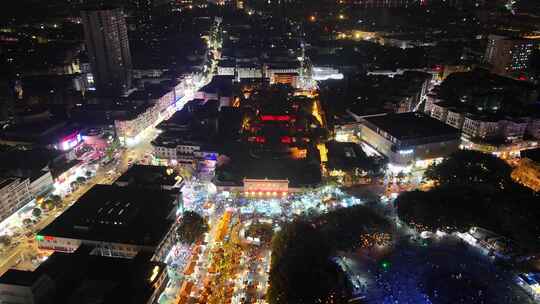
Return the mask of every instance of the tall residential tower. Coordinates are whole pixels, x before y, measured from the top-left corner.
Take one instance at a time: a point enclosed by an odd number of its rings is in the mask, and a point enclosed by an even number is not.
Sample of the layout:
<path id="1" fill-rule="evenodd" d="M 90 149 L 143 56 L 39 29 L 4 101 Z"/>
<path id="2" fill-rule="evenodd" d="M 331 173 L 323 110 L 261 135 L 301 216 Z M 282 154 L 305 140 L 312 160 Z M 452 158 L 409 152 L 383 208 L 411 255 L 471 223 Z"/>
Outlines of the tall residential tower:
<path id="1" fill-rule="evenodd" d="M 97 9 L 90 9 L 81 11 L 81 16 L 84 28 L 86 44 L 96 87 L 98 94 L 104 96 L 115 96 L 120 95 L 130 89 L 131 85 L 132 67 L 126 23 L 122 10 L 118 8 L 99 8 Z"/>

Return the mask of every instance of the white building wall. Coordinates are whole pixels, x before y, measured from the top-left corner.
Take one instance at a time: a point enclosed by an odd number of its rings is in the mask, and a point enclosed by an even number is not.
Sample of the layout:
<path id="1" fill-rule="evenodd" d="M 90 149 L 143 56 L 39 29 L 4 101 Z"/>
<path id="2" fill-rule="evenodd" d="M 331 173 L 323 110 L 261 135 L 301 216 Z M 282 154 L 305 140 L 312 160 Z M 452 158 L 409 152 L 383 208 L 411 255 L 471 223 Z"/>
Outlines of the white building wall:
<path id="1" fill-rule="evenodd" d="M 462 129 L 464 121 L 465 118 L 463 113 L 451 111 L 448 111 L 447 114 L 446 120 L 446 124 L 447 124 L 457 129 Z"/>
<path id="2" fill-rule="evenodd" d="M 54 181 L 52 176 L 49 170 L 45 171 L 42 171 L 43 174 L 29 184 L 29 189 L 31 193 L 34 198 L 46 192 L 52 188 L 54 184 Z"/>
<path id="3" fill-rule="evenodd" d="M 34 199 L 29 186 L 30 184 L 29 179 L 11 178 L 0 190 L 0 222 L 17 211 L 27 203 Z"/>
<path id="4" fill-rule="evenodd" d="M 448 108 L 445 107 L 439 104 L 432 104 L 431 109 L 431 116 L 443 122 L 446 122 L 446 118 L 448 113 Z"/>

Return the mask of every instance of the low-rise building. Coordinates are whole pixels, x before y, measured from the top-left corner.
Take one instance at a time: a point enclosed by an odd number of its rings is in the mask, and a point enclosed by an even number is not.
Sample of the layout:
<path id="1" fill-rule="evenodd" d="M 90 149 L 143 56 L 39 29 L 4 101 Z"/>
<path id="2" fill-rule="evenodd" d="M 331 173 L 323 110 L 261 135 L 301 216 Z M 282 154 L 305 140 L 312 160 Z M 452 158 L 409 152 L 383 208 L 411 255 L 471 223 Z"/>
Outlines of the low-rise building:
<path id="1" fill-rule="evenodd" d="M 254 78 L 262 78 L 264 74 L 260 64 L 252 64 L 249 63 L 245 64 L 241 64 L 237 65 L 236 70 L 236 78 L 239 82 L 242 79 L 249 78 L 247 79 Z"/>
<path id="2" fill-rule="evenodd" d="M 289 181 L 286 179 L 243 179 L 243 190 L 246 196 L 267 196 L 273 197 L 277 196 L 286 195 L 290 191 L 289 186 Z"/>
<path id="3" fill-rule="evenodd" d="M 416 161 L 435 159 L 447 156 L 458 149 L 460 142 L 460 131 L 433 118 L 418 112 L 409 113 L 390 114 L 366 117 L 361 127 L 360 137 L 363 142 L 388 158 L 391 163 L 399 165 L 407 165 L 412 164 Z"/>
<path id="4" fill-rule="evenodd" d="M 37 234 L 38 248 L 70 253 L 75 251 L 82 245 L 95 246 L 95 254 L 106 256 L 133 258 L 140 252 L 148 252 L 152 254 L 155 260 L 163 260 L 172 246 L 175 234 L 176 215 L 178 208 L 178 194 L 170 191 L 135 187 L 122 187 L 110 185 L 96 185 L 82 196 L 77 202 Z"/>
<path id="5" fill-rule="evenodd" d="M 457 108 L 449 108 L 446 115 L 446 120 L 445 122 L 449 125 L 457 129 L 461 130 L 463 126 L 465 118 L 465 113 L 459 109 Z"/>
<path id="6" fill-rule="evenodd" d="M 469 138 L 476 139 L 486 139 L 495 137 L 499 132 L 499 124 L 497 119 L 485 116 L 468 115 L 464 118 L 463 127 L 463 135 Z"/>
<path id="7" fill-rule="evenodd" d="M 155 106 L 145 105 L 145 106 L 134 109 L 127 115 L 123 118 L 114 120 L 116 132 L 118 138 L 122 144 L 127 145 L 137 142 L 139 137 L 144 130 L 156 123 L 158 116 L 159 112 Z"/>
<path id="8" fill-rule="evenodd" d="M 154 157 L 156 158 L 164 164 L 170 164 L 174 165 L 179 164 L 193 165 L 194 166 L 198 164 L 198 162 L 207 159 L 210 154 L 212 158 L 217 158 L 217 151 L 209 145 L 201 141 L 195 140 L 190 140 L 182 138 L 173 139 L 169 138 L 159 137 L 152 142 Z"/>
<path id="9" fill-rule="evenodd" d="M 479 115 L 470 113 L 466 107 L 461 107 L 453 106 L 445 102 L 430 103 L 430 109 L 427 114 L 457 129 L 462 130 L 462 135 L 468 140 L 483 140 L 502 139 L 507 142 L 515 142 L 523 139 L 525 134 L 528 133 L 535 137 L 540 134 L 539 130 L 540 124 L 537 120 L 529 117 L 515 117 L 496 115 Z"/>
<path id="10" fill-rule="evenodd" d="M 132 259 L 124 259 L 91 254 L 94 248 L 89 246 L 82 246 L 72 253 L 65 253 L 55 252 L 35 270 L 29 271 L 10 269 L 0 277 L 0 297 L 2 303 L 25 304 L 74 303 L 88 303 L 88 294 L 99 303 L 113 303 L 148 304 L 155 303 L 168 282 L 168 276 L 165 264 L 151 260 L 151 255 L 146 253 L 139 253 Z"/>
<path id="11" fill-rule="evenodd" d="M 82 137 L 80 133 L 80 129 L 75 125 L 71 124 L 66 121 L 59 121 L 46 118 L 46 119 L 38 121 L 32 121 L 27 123 L 15 124 L 5 129 L 0 132 L 0 144 L 15 146 L 23 146 L 35 148 L 42 148 L 53 149 L 66 152 L 71 151 L 79 146 L 82 141 Z"/>
<path id="12" fill-rule="evenodd" d="M 140 165 L 134 165 L 129 169 L 115 181 L 115 185 L 125 187 L 135 187 L 168 190 L 172 190 L 179 193 L 182 182 L 182 178 L 176 174 L 173 170 L 164 166 Z"/>
<path id="13" fill-rule="evenodd" d="M 33 198 L 36 198 L 42 195 L 49 193 L 53 189 L 54 185 L 54 180 L 50 170 L 46 169 L 48 170 L 43 170 L 38 172 L 33 176 L 30 179 L 29 189 L 31 193 Z"/>
<path id="14" fill-rule="evenodd" d="M 438 119 L 439 121 L 446 122 L 447 117 L 448 113 L 448 107 L 445 105 L 441 103 L 435 103 L 431 105 L 431 117 Z"/>
<path id="15" fill-rule="evenodd" d="M 33 196 L 30 190 L 30 179 L 12 178 L 6 178 L 4 179 L 0 179 L 0 222 L 10 216 L 17 211 L 23 206 L 32 200 Z"/>
<path id="16" fill-rule="evenodd" d="M 17 178 L 21 180 L 28 180 L 29 188 L 32 198 L 35 198 L 46 195 L 54 189 L 54 179 L 51 171 L 51 167 L 65 159 L 65 154 L 59 151 L 43 149 L 21 150 L 16 147 L 11 150 L 0 152 L 0 178 Z"/>

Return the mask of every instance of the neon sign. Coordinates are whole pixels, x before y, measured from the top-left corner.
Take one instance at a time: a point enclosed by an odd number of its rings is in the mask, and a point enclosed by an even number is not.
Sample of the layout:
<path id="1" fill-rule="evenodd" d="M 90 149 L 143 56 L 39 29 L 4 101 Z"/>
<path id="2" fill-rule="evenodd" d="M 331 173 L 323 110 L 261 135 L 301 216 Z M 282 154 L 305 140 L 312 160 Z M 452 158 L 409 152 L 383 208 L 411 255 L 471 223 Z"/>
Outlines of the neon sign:
<path id="1" fill-rule="evenodd" d="M 288 115 L 262 115 L 261 118 L 262 121 L 288 121 L 292 118 Z"/>
<path id="2" fill-rule="evenodd" d="M 59 144 L 60 149 L 66 151 L 71 149 L 76 146 L 82 141 L 82 137 L 80 133 L 79 132 L 75 132 L 65 137 L 60 141 L 60 146 Z"/>

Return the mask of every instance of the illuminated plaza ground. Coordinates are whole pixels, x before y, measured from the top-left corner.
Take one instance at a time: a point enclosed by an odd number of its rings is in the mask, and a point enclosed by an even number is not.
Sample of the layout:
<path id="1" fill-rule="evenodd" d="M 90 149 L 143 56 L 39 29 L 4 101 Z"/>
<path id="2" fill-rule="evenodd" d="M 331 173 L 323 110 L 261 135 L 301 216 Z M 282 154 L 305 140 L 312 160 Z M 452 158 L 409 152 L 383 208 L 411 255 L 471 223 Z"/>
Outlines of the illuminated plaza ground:
<path id="1" fill-rule="evenodd" d="M 527 294 L 514 283 L 514 275 L 497 266 L 473 248 L 451 236 L 442 239 L 438 239 L 428 244 L 406 240 L 399 241 L 391 250 L 382 256 L 370 255 L 359 255 L 354 257 L 357 269 L 354 274 L 362 277 L 365 285 L 360 288 L 367 303 L 439 304 L 462 303 L 501 303 L 534 303 Z"/>
<path id="2" fill-rule="evenodd" d="M 373 250 L 342 253 L 341 257 L 345 263 L 345 267 L 341 267 L 346 273 L 349 279 L 353 296 L 363 298 L 366 303 L 411 304 L 496 303 L 506 304 L 517 303 L 536 303 L 515 282 L 515 274 L 496 264 L 481 251 L 453 235 L 423 239 L 414 231 L 403 225 L 396 225 L 392 243 Z M 269 221 L 278 231 L 281 224 L 301 215 L 324 213 L 336 208 L 342 208 L 364 203 L 364 201 L 335 186 L 327 186 L 304 192 L 277 198 L 246 197 L 239 194 L 218 191 L 208 183 L 195 182 L 184 187 L 185 207 L 203 213 L 209 217 L 211 226 L 215 228 L 226 210 L 233 210 L 233 219 L 225 238 L 242 245 L 237 228 L 254 221 Z M 264 294 L 267 287 L 268 271 L 258 266 L 259 264 L 268 265 L 271 252 L 267 249 L 244 244 L 238 248 L 241 262 L 235 264 L 230 280 L 236 282 L 232 288 L 232 303 L 238 303 L 239 299 L 247 297 L 254 289 L 242 283 L 247 280 L 256 280 L 258 288 L 254 299 L 264 299 Z M 185 278 L 181 274 L 189 260 L 192 247 L 179 246 L 169 265 L 172 273 L 180 273 L 176 282 L 168 287 L 169 298 L 163 297 L 161 303 L 173 303 L 175 294 Z M 387 216 L 393 223 L 397 223 L 391 203 L 372 203 L 371 206 Z M 209 262 L 200 265 L 194 284 L 202 288 L 206 277 L 216 277 L 208 271 Z M 201 252 L 207 261 L 211 256 L 209 248 L 216 246 L 215 231 L 211 231 L 207 237 L 206 251 Z M 200 296 L 200 291 L 191 294 Z"/>
<path id="3" fill-rule="evenodd" d="M 393 212 L 389 211 L 391 203 L 383 207 L 375 206 L 396 224 L 394 230 L 393 241 L 384 245 L 352 252 L 341 253 L 334 260 L 347 275 L 353 296 L 360 298 L 366 303 L 373 304 L 377 303 L 424 304 L 480 303 L 485 304 L 536 303 L 523 289 L 516 284 L 516 273 L 487 256 L 486 252 L 465 242 L 455 235 L 433 235 L 429 238 L 422 238 L 419 233 L 396 221 Z"/>

